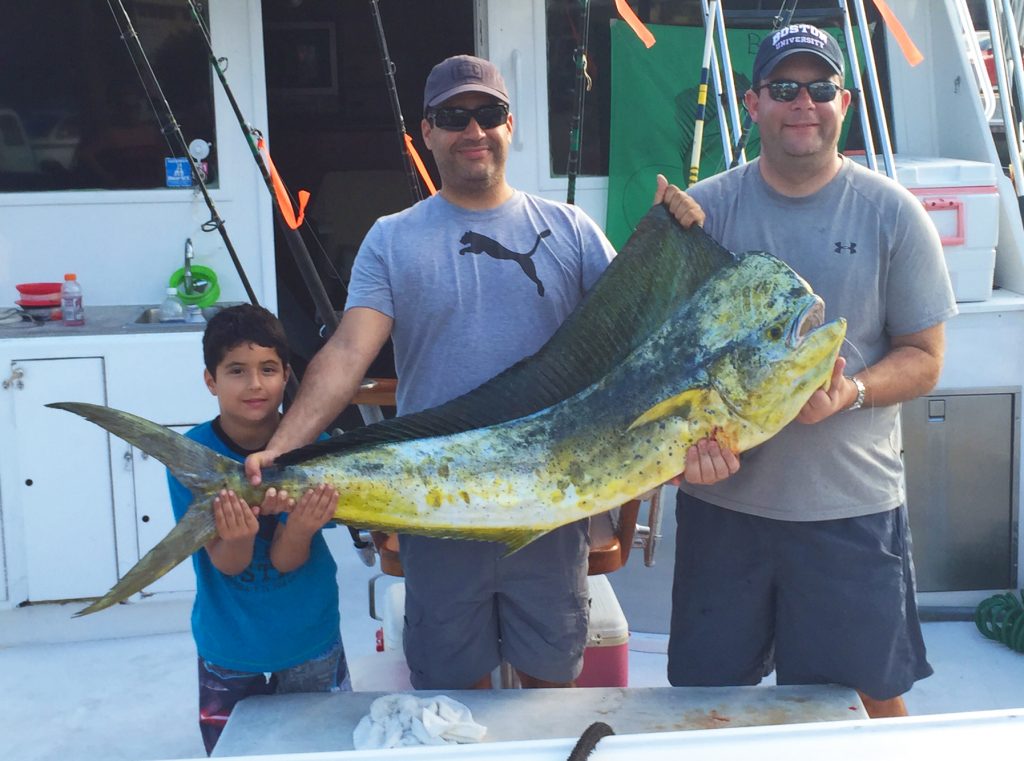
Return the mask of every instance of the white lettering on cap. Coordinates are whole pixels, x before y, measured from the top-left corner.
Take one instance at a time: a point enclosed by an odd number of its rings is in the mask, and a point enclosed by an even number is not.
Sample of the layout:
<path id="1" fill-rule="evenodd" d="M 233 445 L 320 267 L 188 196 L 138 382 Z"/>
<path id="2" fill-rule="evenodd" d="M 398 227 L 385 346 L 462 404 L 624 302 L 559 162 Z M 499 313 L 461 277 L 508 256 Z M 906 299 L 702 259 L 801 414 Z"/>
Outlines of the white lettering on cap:
<path id="1" fill-rule="evenodd" d="M 822 31 L 811 25 L 805 24 L 794 24 L 780 29 L 773 34 L 772 39 L 773 46 L 779 49 L 797 42 L 802 42 L 815 45 L 824 49 L 827 39 Z M 804 36 L 785 39 L 788 35 L 798 35 L 810 35 L 810 37 Z"/>

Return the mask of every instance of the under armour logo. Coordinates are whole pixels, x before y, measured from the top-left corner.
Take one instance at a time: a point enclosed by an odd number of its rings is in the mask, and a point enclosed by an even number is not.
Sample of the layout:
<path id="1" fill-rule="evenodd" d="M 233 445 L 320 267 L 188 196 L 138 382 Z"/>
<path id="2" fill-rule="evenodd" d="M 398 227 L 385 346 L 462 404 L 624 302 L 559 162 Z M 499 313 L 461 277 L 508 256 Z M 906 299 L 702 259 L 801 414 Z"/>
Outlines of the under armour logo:
<path id="1" fill-rule="evenodd" d="M 834 244 L 834 253 L 840 254 L 847 250 L 850 255 L 856 254 L 856 248 L 857 244 L 855 242 L 851 242 L 847 245 L 843 245 L 841 241 L 836 241 Z"/>

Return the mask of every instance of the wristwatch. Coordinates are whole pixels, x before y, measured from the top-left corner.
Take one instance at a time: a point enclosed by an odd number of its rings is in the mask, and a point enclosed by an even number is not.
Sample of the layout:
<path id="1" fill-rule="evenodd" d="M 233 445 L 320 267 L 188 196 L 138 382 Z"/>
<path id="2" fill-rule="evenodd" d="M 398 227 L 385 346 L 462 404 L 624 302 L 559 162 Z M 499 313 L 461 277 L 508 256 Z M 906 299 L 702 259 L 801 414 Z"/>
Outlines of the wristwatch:
<path id="1" fill-rule="evenodd" d="M 866 390 L 865 384 L 860 379 L 855 376 L 846 376 L 848 380 L 854 384 L 857 390 L 857 395 L 852 404 L 847 407 L 844 411 L 853 411 L 862 408 L 865 400 Z"/>

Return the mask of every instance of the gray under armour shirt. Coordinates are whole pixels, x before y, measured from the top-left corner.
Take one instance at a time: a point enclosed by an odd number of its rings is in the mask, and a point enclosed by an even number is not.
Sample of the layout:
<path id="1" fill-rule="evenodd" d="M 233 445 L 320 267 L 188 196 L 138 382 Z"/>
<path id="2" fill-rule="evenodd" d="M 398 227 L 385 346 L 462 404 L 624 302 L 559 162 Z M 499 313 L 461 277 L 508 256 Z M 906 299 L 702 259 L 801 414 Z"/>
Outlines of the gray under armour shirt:
<path id="1" fill-rule="evenodd" d="M 840 351 L 847 360 L 846 375 L 851 375 L 881 359 L 890 349 L 889 337 L 914 333 L 947 320 L 957 312 L 938 235 L 918 200 L 898 183 L 845 159 L 837 177 L 815 194 L 801 198 L 782 197 L 763 181 L 756 161 L 700 182 L 688 191 L 707 213 L 705 230 L 731 251 L 766 250 L 791 265 L 825 301 L 827 321 L 842 316 L 848 320 L 847 342 Z M 740 472 L 712 487 L 684 486 L 686 492 L 716 505 L 755 515 L 784 520 L 824 520 L 857 516 L 891 509 L 905 502 L 897 405 L 840 413 L 812 426 L 793 422 L 772 439 L 742 456 Z"/>

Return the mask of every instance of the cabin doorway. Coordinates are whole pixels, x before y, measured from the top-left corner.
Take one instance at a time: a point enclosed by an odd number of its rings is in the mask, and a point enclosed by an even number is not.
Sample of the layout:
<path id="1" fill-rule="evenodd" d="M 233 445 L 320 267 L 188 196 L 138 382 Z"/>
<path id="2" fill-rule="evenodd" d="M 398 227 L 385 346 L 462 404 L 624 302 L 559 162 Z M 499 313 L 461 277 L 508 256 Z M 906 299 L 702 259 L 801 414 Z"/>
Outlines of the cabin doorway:
<path id="1" fill-rule="evenodd" d="M 400 153 L 400 145 L 371 3 L 366 0 L 262 0 L 262 11 L 270 144 L 274 162 L 293 194 L 304 188 L 312 193 L 307 210 L 310 230 L 303 236 L 332 303 L 340 311 L 344 306 L 350 269 L 359 244 L 375 218 L 410 206 L 413 198 Z M 394 65 L 396 89 L 406 127 L 436 183 L 438 175 L 420 136 L 423 84 L 432 66 L 447 56 L 474 52 L 474 0 L 421 0 L 415 3 L 380 0 L 378 6 L 390 56 Z M 300 373 L 324 340 L 314 305 L 282 234 L 275 230 L 278 308 L 292 344 L 294 367 Z M 390 345 L 371 368 L 371 377 L 395 377 Z M 352 409 L 338 422 L 348 428 L 359 424 L 359 417 Z"/>

